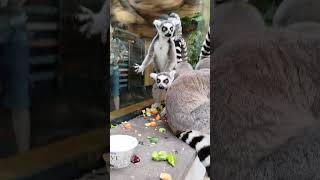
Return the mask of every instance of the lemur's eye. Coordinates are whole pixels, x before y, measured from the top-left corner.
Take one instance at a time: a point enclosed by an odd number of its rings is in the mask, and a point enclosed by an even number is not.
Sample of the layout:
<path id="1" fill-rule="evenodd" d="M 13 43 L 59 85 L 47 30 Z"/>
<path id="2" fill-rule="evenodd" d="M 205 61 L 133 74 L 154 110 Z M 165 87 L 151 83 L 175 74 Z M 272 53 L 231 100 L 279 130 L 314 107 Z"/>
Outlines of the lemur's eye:
<path id="1" fill-rule="evenodd" d="M 157 83 L 160 83 L 161 82 L 160 79 L 157 79 Z"/>
<path id="2" fill-rule="evenodd" d="M 170 31 L 173 31 L 173 27 L 170 27 Z"/>
<path id="3" fill-rule="evenodd" d="M 162 27 L 162 31 L 164 32 L 167 31 L 167 27 Z"/>
<path id="4" fill-rule="evenodd" d="M 166 84 L 168 84 L 169 80 L 167 79 L 165 79 L 164 82 Z"/>

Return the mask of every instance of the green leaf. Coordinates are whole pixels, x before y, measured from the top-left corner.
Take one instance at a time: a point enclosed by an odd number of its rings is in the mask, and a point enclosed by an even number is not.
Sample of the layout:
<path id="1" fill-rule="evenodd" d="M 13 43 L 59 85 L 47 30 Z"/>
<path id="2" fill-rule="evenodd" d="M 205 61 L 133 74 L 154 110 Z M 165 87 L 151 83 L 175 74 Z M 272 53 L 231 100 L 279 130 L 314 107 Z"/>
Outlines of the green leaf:
<path id="1" fill-rule="evenodd" d="M 111 123 L 111 128 L 116 128 L 118 126 L 116 126 L 112 124 Z"/>
<path id="2" fill-rule="evenodd" d="M 152 154 L 152 160 L 159 161 L 158 154 L 155 150 Z"/>
<path id="3" fill-rule="evenodd" d="M 158 154 L 158 158 L 163 161 L 167 160 L 167 152 L 164 151 L 160 151 Z"/>
<path id="4" fill-rule="evenodd" d="M 148 136 L 147 138 L 151 144 L 157 144 L 159 140 L 160 139 L 154 136 L 152 137 Z"/>
<path id="5" fill-rule="evenodd" d="M 176 164 L 176 157 L 171 153 L 170 152 L 167 156 L 167 160 L 170 165 L 174 167 Z"/>
<path id="6" fill-rule="evenodd" d="M 152 154 L 152 159 L 156 161 L 166 161 L 167 159 L 167 153 L 164 151 L 156 152 L 155 150 Z"/>

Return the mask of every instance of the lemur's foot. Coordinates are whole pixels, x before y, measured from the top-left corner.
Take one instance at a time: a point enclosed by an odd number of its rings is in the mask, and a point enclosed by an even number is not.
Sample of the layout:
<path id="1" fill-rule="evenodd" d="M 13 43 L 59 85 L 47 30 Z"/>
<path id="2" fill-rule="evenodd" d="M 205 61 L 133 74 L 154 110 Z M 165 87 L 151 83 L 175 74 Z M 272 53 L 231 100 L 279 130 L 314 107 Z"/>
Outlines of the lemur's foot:
<path id="1" fill-rule="evenodd" d="M 144 71 L 144 67 L 138 64 L 135 64 L 135 66 L 134 64 L 135 72 L 139 74 L 140 72 L 143 76 Z"/>

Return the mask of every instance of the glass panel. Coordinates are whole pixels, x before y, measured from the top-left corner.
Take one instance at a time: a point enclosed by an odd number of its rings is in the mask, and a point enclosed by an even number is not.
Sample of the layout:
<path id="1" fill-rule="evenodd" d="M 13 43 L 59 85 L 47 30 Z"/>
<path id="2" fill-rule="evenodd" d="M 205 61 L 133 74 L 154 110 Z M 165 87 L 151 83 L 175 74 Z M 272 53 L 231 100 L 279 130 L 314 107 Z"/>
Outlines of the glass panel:
<path id="1" fill-rule="evenodd" d="M 95 0 L 83 2 L 51 0 L 46 1 L 32 0 L 25 1 L 21 0 L 7 1 L 0 0 L 0 70 L 1 74 L 0 93 L 1 102 L 0 109 L 1 124 L 0 129 L 0 158 L 15 155 L 39 147 L 44 147 L 57 141 L 62 141 L 67 137 L 79 135 L 103 126 L 103 121 L 106 116 L 105 70 L 106 64 L 105 48 L 101 42 L 101 28 L 86 37 L 86 33 L 79 32 L 82 25 L 88 24 L 92 26 L 91 21 L 78 21 L 75 17 L 79 14 L 86 14 L 79 10 L 79 4 L 87 7 L 95 15 L 99 14 L 103 1 Z M 26 3 L 21 6 L 20 1 Z M 104 17 L 103 22 L 108 18 Z"/>

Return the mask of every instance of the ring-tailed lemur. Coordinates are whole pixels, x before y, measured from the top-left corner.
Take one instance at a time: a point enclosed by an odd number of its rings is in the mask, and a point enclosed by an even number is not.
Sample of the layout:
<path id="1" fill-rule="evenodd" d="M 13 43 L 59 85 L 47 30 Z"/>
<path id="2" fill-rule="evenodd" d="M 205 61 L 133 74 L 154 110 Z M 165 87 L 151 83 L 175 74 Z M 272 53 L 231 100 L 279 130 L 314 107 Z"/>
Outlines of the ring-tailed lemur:
<path id="1" fill-rule="evenodd" d="M 189 131 L 178 132 L 176 133 L 176 137 L 177 137 L 187 144 L 191 147 L 195 149 L 197 153 L 197 155 L 199 159 L 206 169 L 208 175 L 210 178 L 210 135 L 201 133 L 201 132 L 193 130 L 187 130 Z"/>
<path id="2" fill-rule="evenodd" d="M 174 79 L 175 74 L 175 70 L 173 70 L 169 72 L 151 73 L 150 76 L 153 80 L 154 78 L 155 83 L 153 84 L 152 93 L 153 98 L 155 102 L 155 107 L 157 107 L 161 105 L 161 101 L 162 102 L 166 100 L 166 92 L 167 90 L 170 86 Z M 165 108 L 164 108 L 160 115 L 163 116 L 165 113 Z"/>
<path id="3" fill-rule="evenodd" d="M 193 69 L 191 65 L 187 62 L 186 63 L 185 61 L 178 64 L 177 63 L 176 69 L 169 72 L 153 73 L 150 74 L 150 77 L 154 79 L 155 83 L 153 86 L 152 93 L 152 95 L 157 105 L 161 104 L 159 103 L 166 100 L 166 92 L 171 85 L 174 80 L 180 75 L 186 72 L 192 71 Z M 166 114 L 166 109 L 164 108 L 160 115 L 163 116 Z"/>
<path id="4" fill-rule="evenodd" d="M 174 40 L 172 38 L 174 35 L 175 29 L 175 25 L 172 21 L 168 20 L 160 20 L 156 19 L 153 23 L 155 26 L 157 30 L 157 34 L 152 41 L 149 47 L 147 56 L 145 58 L 142 64 L 140 65 L 136 64 L 134 67 L 136 72 L 138 73 L 142 73 L 143 74 L 145 68 L 153 62 L 156 72 L 163 72 L 167 71 L 168 72 L 174 69 L 177 63 L 176 53 Z"/>
<path id="5" fill-rule="evenodd" d="M 200 55 L 199 60 L 199 61 L 205 58 L 211 57 L 210 56 L 210 26 L 209 28 L 202 46 Z"/>
<path id="6" fill-rule="evenodd" d="M 182 34 L 182 28 L 180 16 L 177 14 L 172 12 L 168 14 L 163 14 L 159 16 L 159 20 L 166 20 L 171 21 L 174 25 L 175 23 L 175 30 L 174 34 L 173 39 L 175 43 L 176 52 L 177 58 L 177 63 L 183 62 L 184 61 L 188 61 L 187 51 L 187 47 L 186 42 L 183 37 Z"/>

